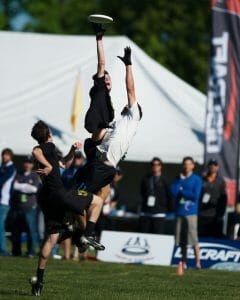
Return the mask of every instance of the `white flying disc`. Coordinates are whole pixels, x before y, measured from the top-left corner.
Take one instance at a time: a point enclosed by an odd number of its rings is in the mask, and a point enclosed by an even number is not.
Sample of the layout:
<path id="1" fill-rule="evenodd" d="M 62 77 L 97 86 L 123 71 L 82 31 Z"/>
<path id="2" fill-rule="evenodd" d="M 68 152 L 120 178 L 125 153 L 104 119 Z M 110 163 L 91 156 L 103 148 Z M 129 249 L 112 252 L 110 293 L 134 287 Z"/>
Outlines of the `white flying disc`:
<path id="1" fill-rule="evenodd" d="M 111 23 L 113 20 L 114 19 L 110 17 L 105 15 L 97 14 L 91 14 L 93 15 L 89 15 L 88 18 L 89 21 L 95 23 L 104 24 Z"/>

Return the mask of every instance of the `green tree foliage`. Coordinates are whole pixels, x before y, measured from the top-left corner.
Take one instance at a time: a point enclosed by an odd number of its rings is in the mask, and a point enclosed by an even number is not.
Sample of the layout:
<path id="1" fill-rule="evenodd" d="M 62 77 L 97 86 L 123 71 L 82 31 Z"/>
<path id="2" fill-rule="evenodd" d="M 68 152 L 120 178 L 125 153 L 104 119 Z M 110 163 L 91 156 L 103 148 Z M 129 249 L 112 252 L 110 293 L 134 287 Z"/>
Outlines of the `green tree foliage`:
<path id="1" fill-rule="evenodd" d="M 87 21 L 87 15 L 94 13 L 102 13 L 110 15 L 114 18 L 114 22 L 108 29 L 108 34 L 117 34 L 126 35 L 139 45 L 147 53 L 174 73 L 205 93 L 206 87 L 208 68 L 209 42 L 210 30 L 210 0 L 149 0 L 145 1 L 135 0 L 123 0 L 119 1 L 115 0 L 19 0 L 21 3 L 21 8 L 32 17 L 26 24 L 22 30 L 47 33 L 74 34 L 92 34 L 92 30 L 90 25 Z M 7 27 L 2 26 L 2 19 L 0 14 L 0 27 L 6 29 Z"/>
<path id="2" fill-rule="evenodd" d="M 17 16 L 16 15 L 20 13 L 21 11 L 22 6 L 21 5 L 20 0 L 0 0 L 0 29 L 3 30 L 12 30 L 12 25 L 11 23 L 13 18 Z"/>

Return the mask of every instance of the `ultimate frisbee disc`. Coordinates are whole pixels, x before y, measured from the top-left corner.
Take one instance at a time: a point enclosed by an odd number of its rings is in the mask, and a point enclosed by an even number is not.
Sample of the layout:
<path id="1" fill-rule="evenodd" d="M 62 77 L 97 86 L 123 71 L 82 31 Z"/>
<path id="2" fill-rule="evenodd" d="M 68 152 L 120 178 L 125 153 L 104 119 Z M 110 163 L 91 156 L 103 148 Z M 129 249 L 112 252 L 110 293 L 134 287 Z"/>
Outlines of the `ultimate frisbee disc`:
<path id="1" fill-rule="evenodd" d="M 88 19 L 90 22 L 104 24 L 110 23 L 114 20 L 110 17 L 105 15 L 97 14 L 91 14 L 93 15 L 89 15 L 88 18 Z"/>

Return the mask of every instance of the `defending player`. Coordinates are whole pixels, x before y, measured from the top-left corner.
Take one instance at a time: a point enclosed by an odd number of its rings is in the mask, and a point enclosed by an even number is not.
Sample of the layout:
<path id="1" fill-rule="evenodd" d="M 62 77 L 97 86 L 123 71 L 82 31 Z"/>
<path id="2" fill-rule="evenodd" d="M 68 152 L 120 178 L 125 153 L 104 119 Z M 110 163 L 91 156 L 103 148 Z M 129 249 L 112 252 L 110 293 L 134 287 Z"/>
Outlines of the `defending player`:
<path id="1" fill-rule="evenodd" d="M 104 246 L 97 242 L 94 235 L 94 227 L 102 208 L 103 202 L 101 198 L 85 191 L 77 190 L 66 190 L 63 185 L 60 175 L 59 167 L 66 167 L 70 165 L 74 156 L 74 151 L 80 146 L 78 142 L 73 145 L 69 153 L 61 162 L 58 157 L 55 145 L 52 142 L 52 135 L 47 125 L 43 121 L 38 121 L 32 129 L 32 137 L 40 144 L 32 150 L 34 157 L 38 160 L 42 167 L 38 171 L 44 175 L 43 180 L 43 184 L 39 194 L 38 201 L 40 206 L 43 211 L 45 218 L 46 229 L 48 236 L 41 249 L 38 263 L 37 276 L 31 280 L 33 296 L 40 296 L 43 285 L 43 278 L 44 272 L 48 258 L 53 248 L 59 239 L 64 240 L 62 234 L 66 235 L 65 238 L 69 237 L 72 234 L 64 222 L 64 218 L 66 215 L 66 211 L 70 210 L 79 215 L 84 215 L 84 210 L 88 210 L 88 219 L 86 227 L 83 234 L 85 244 L 93 246 L 96 250 L 104 250 Z M 77 239 L 80 243 L 80 234 Z"/>

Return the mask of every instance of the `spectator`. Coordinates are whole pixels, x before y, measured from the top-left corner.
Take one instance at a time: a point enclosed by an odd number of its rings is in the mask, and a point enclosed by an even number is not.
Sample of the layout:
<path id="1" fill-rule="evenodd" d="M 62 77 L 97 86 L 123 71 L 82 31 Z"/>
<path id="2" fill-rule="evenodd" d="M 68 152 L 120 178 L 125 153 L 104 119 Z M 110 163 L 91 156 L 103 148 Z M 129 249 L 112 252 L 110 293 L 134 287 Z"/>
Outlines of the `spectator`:
<path id="1" fill-rule="evenodd" d="M 172 210 L 173 210 L 172 200 L 170 194 L 169 187 L 166 180 L 162 174 L 162 162 L 160 158 L 154 157 L 151 162 L 151 173 L 143 178 L 141 186 L 141 191 L 142 201 L 139 228 L 140 226 L 140 232 L 146 233 L 165 234 L 165 222 L 166 214 Z"/>
<path id="2" fill-rule="evenodd" d="M 11 149 L 7 148 L 3 150 L 1 154 L 2 158 L 2 164 L 0 168 L 0 255 L 7 255 L 6 247 L 5 228 L 5 222 L 9 209 L 9 202 L 11 197 L 12 191 L 12 186 L 14 178 L 16 174 L 16 170 L 12 160 L 13 160 L 13 153 Z"/>
<path id="3" fill-rule="evenodd" d="M 108 196 L 105 201 L 102 212 L 104 216 L 106 216 L 111 215 L 114 210 L 115 210 L 120 199 L 120 193 L 118 185 L 120 181 L 121 181 L 123 177 L 123 173 L 121 169 L 118 166 L 116 169 L 116 173 L 114 177 L 113 181 L 110 185 L 110 192 Z"/>
<path id="4" fill-rule="evenodd" d="M 118 185 L 120 181 L 121 181 L 123 177 L 123 173 L 121 169 L 118 167 L 116 169 L 116 173 L 114 177 L 113 181 L 110 186 L 110 190 L 108 195 L 105 200 L 102 212 L 98 220 L 97 225 L 97 235 L 100 236 L 101 232 L 104 230 L 112 230 L 111 221 L 108 217 L 112 215 L 116 209 L 118 203 L 120 199 L 120 193 Z"/>
<path id="5" fill-rule="evenodd" d="M 24 159 L 23 166 L 23 172 L 18 174 L 15 179 L 13 187 L 14 191 L 12 205 L 13 226 L 12 229 L 12 253 L 14 256 L 18 256 L 22 255 L 21 246 L 21 238 L 22 232 L 27 232 L 27 255 L 30 257 L 35 256 L 35 251 L 37 239 L 37 199 L 36 195 L 40 184 L 40 178 L 34 170 L 33 172 L 34 164 L 33 157 L 29 156 Z"/>
<path id="6" fill-rule="evenodd" d="M 219 176 L 218 172 L 219 170 L 219 166 L 217 160 L 211 159 L 208 163 L 207 168 L 207 172 L 203 179 L 203 188 L 199 206 L 199 236 L 208 236 L 219 238 L 223 237 L 223 217 L 226 209 L 227 199 L 226 189 L 225 182 L 223 178 Z"/>
<path id="7" fill-rule="evenodd" d="M 182 260 L 185 266 L 186 265 L 187 253 L 187 245 L 193 246 L 195 255 L 197 269 L 201 268 L 200 259 L 200 250 L 198 242 L 197 224 L 198 206 L 199 199 L 201 194 L 202 184 L 202 179 L 197 175 L 193 172 L 195 166 L 194 161 L 192 157 L 186 157 L 183 159 L 182 168 L 183 166 L 182 172 L 173 182 L 171 186 L 171 191 L 174 198 L 176 202 L 176 245 L 181 246 Z"/>

